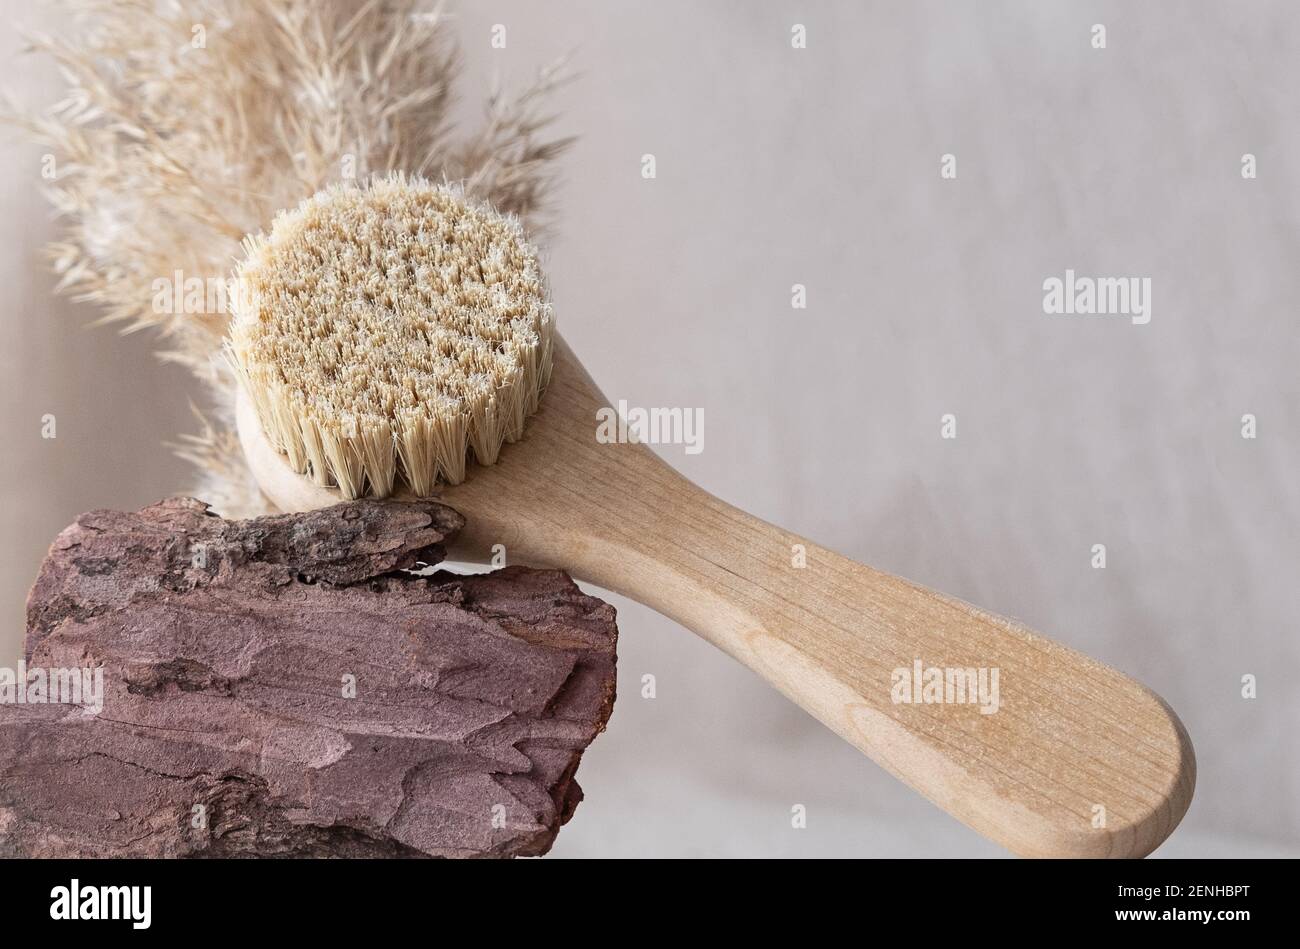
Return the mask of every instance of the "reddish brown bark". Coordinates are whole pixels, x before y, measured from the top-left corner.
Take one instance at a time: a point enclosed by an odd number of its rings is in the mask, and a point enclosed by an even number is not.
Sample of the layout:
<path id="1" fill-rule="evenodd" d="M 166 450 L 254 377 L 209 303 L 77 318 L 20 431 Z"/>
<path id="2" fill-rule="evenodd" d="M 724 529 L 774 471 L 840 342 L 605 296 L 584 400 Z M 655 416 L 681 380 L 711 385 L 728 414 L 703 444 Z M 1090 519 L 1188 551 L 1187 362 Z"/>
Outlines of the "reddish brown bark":
<path id="1" fill-rule="evenodd" d="M 442 559 L 442 542 L 462 526 L 461 515 L 437 503 L 350 502 L 322 511 L 237 522 L 221 520 L 192 499 L 172 499 L 134 513 L 91 511 L 58 535 L 28 600 L 27 659 L 32 667 L 103 666 L 103 709 L 97 716 L 67 705 L 0 705 L 0 854 L 39 856 L 420 856 L 507 856 L 545 853 L 583 795 L 573 776 L 585 747 L 606 725 L 614 698 L 616 626 L 613 607 L 581 593 L 565 573 L 512 567 L 488 575 L 415 577 L 403 570 Z"/>

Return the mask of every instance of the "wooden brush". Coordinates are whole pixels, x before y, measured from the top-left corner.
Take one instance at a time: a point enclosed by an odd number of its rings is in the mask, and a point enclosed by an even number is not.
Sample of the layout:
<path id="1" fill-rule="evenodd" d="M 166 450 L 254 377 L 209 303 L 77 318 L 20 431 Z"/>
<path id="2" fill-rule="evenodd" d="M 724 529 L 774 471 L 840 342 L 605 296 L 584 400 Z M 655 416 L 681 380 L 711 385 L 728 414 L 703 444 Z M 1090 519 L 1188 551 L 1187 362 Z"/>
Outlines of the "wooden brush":
<path id="1" fill-rule="evenodd" d="M 268 236 L 248 242 L 229 348 L 242 383 L 237 422 L 245 455 L 265 495 L 284 512 L 316 509 L 364 492 L 397 497 L 436 496 L 468 518 L 451 555 L 480 562 L 500 543 L 514 562 L 554 567 L 648 605 L 694 631 L 750 668 L 886 769 L 966 824 L 1022 856 L 1145 856 L 1170 834 L 1190 805 L 1196 765 L 1188 735 L 1171 709 L 1141 683 L 1008 620 L 858 563 L 725 504 L 679 475 L 640 443 L 597 441 L 597 414 L 609 404 L 556 333 L 535 253 L 514 223 L 444 187 L 393 177 L 366 187 L 325 191 L 278 219 Z M 996 703 L 974 701 L 972 693 L 992 679 Z M 806 568 L 791 565 L 796 545 L 803 545 Z"/>

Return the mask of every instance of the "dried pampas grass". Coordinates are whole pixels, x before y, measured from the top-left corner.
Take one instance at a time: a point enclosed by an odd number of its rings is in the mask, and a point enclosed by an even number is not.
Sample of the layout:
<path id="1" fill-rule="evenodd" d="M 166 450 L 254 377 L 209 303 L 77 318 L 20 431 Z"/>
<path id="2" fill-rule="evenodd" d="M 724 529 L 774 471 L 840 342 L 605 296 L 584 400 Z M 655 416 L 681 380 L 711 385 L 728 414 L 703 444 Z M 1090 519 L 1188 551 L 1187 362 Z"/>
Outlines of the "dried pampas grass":
<path id="1" fill-rule="evenodd" d="M 153 327 L 164 339 L 164 357 L 184 364 L 211 388 L 214 409 L 195 435 L 184 436 L 178 452 L 198 465 L 201 483 L 194 490 L 229 516 L 246 517 L 264 511 L 265 503 L 246 469 L 231 429 L 233 386 L 219 353 L 229 314 L 201 288 L 224 285 L 245 236 L 268 227 L 276 211 L 296 204 L 328 185 L 398 171 L 462 182 L 469 194 L 536 227 L 552 181 L 554 160 L 570 142 L 548 136 L 544 102 L 564 77 L 561 65 L 543 71 L 533 86 L 514 98 L 492 93 L 484 126 L 467 136 L 450 127 L 449 113 L 459 60 L 445 15 L 418 0 L 61 0 L 71 16 L 66 34 L 35 39 L 33 48 L 56 58 L 69 85 L 65 97 L 42 116 L 10 116 L 56 155 L 57 177 L 49 195 L 66 222 L 62 239 L 50 249 L 61 289 L 97 305 L 126 331 Z"/>

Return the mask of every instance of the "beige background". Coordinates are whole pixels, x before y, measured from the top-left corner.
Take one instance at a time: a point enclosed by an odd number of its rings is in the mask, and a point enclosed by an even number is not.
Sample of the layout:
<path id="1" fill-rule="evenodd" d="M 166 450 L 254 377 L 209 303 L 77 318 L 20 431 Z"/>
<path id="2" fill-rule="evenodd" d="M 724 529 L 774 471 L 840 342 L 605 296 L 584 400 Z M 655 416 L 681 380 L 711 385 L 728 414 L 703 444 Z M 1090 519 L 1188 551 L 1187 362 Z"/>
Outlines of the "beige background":
<path id="1" fill-rule="evenodd" d="M 1300 855 L 1299 654 L 1300 489 L 1298 277 L 1300 9 L 1284 2 L 1214 3 L 593 3 L 463 3 L 458 22 L 468 57 L 467 114 L 494 69 L 517 81 L 571 48 L 585 77 L 562 94 L 563 126 L 584 136 L 565 163 L 559 231 L 548 250 L 560 327 L 612 400 L 705 409 L 705 452 L 694 457 L 668 447 L 662 453 L 711 492 L 853 556 L 1018 618 L 1145 680 L 1178 710 L 1196 743 L 1200 779 L 1190 814 L 1159 855 Z M 1000 851 L 911 793 L 721 654 L 644 608 L 617 598 L 622 633 L 620 698 L 609 732 L 592 747 L 579 774 L 589 796 L 555 848 L 556 855 L 998 855 Z M 48 541 L 82 509 L 136 507 L 185 486 L 186 470 L 159 442 L 189 428 L 187 378 L 150 357 L 150 340 L 87 327 L 90 311 L 53 298 L 36 252 L 54 231 L 38 189 L 39 150 L 5 143 L 0 152 L 0 328 L 4 332 L 3 647 L 16 659 L 25 591 Z M 1150 326 L 1042 314 L 1041 281 L 1070 267 L 1082 274 L 1151 276 L 1154 308 Z M 26 101 L 51 101 L 58 85 L 48 64 L 12 58 L 20 42 L 9 24 L 0 28 L 8 84 Z M 29 4 L 3 0 L 0 21 L 51 19 Z M 958 440 L 939 440 L 939 415 L 958 415 Z M 957 154 L 959 180 L 940 181 L 939 156 Z M 1259 180 L 1240 179 L 1240 156 L 1258 155 Z M 809 49 L 789 48 L 793 22 L 808 25 Z M 1239 438 L 1241 414 L 1259 417 L 1259 439 Z M 488 48 L 491 24 L 508 26 L 507 50 Z M 791 284 L 807 284 L 808 310 L 790 309 Z M 1259 676 L 1259 699 L 1239 698 L 1244 673 Z M 1090 49 L 1089 27 L 1107 24 L 1108 49 Z M 1089 568 L 1093 543 L 1108 545 L 1108 569 Z M 57 415 L 58 439 L 40 439 L 40 416 Z M 658 179 L 640 178 L 640 157 L 656 154 Z M 808 807 L 807 830 L 789 827 L 794 803 Z M 640 677 L 655 674 L 658 698 L 640 698 Z"/>

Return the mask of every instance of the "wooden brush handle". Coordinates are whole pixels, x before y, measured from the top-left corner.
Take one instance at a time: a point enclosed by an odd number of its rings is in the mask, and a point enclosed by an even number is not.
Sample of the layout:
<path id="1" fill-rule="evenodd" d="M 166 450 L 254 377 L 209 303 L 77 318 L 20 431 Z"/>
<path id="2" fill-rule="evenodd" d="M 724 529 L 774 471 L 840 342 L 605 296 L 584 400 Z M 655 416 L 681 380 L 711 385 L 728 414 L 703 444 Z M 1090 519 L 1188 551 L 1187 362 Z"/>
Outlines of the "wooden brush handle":
<path id="1" fill-rule="evenodd" d="M 550 387 L 523 440 L 441 496 L 469 520 L 451 554 L 484 561 L 500 543 L 510 561 L 563 568 L 583 579 L 641 602 L 693 630 L 767 679 L 802 708 L 952 815 L 1018 854 L 1033 856 L 1143 856 L 1174 829 L 1191 800 L 1195 770 L 1191 744 L 1179 720 L 1160 698 L 1129 677 L 1004 619 L 848 559 L 738 510 L 688 482 L 640 444 L 598 444 L 596 410 L 608 404 L 561 341 Z M 240 405 L 240 432 L 249 461 L 266 495 L 283 510 L 310 509 L 337 502 L 337 495 L 295 474 L 265 441 L 245 399 Z M 997 702 L 955 701 L 960 670 L 984 670 L 987 700 L 996 669 Z M 952 673 L 954 687 L 903 695 L 903 679 L 914 686 L 919 662 L 921 677 Z"/>

